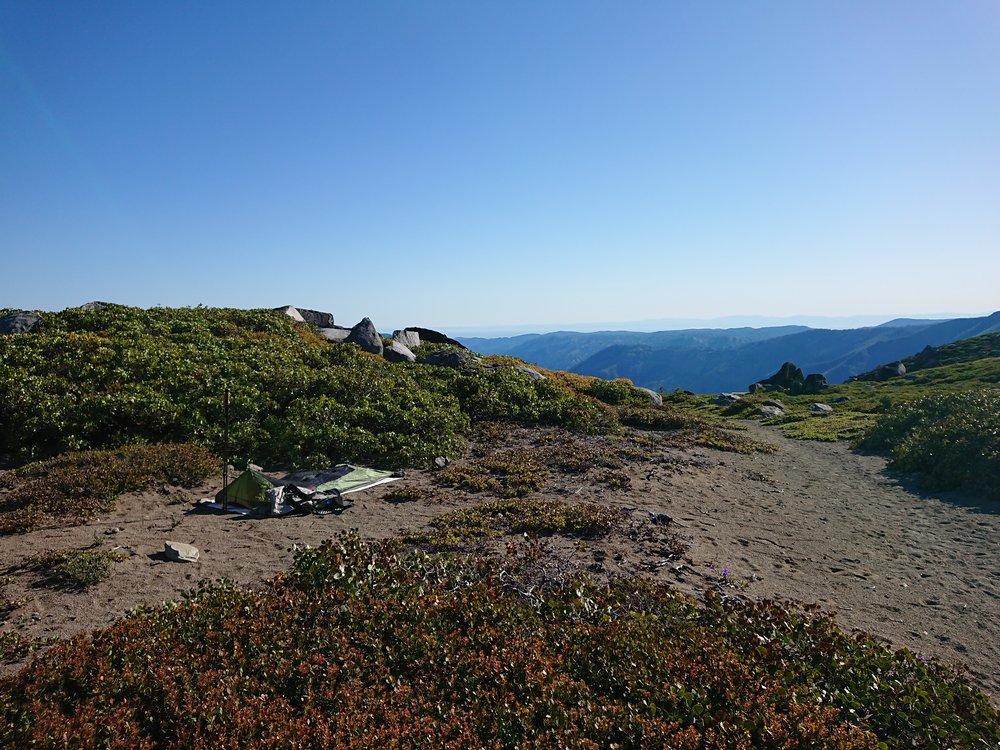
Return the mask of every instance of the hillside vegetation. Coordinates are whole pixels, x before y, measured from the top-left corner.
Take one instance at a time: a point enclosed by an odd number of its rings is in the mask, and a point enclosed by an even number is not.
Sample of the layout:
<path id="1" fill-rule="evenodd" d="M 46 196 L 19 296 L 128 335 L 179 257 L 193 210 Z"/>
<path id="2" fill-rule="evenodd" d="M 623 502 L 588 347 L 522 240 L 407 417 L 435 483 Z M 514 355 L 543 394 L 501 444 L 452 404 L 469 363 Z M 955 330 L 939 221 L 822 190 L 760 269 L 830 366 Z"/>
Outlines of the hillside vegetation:
<path id="1" fill-rule="evenodd" d="M 675 392 L 661 408 L 625 380 L 605 381 L 553 370 L 534 380 L 506 357 L 487 357 L 460 370 L 423 364 L 392 364 L 348 344 L 331 345 L 303 325 L 273 311 L 108 308 L 50 314 L 40 332 L 0 337 L 0 450 L 22 466 L 0 475 L 2 533 L 21 533 L 45 521 L 76 522 L 108 508 L 118 493 L 160 482 L 191 485 L 216 465 L 223 444 L 223 389 L 231 389 L 233 457 L 278 465 L 314 467 L 345 459 L 392 465 L 424 466 L 438 455 L 460 455 L 468 433 L 545 425 L 611 436 L 588 448 L 556 443 L 478 453 L 435 474 L 435 484 L 498 497 L 438 516 L 426 530 L 376 544 L 346 533 L 318 548 L 299 549 L 287 574 L 248 589 L 229 582 L 204 583 L 181 601 L 142 607 L 107 629 L 56 644 L 15 675 L 0 678 L 0 746 L 115 748 L 324 747 L 821 748 L 992 747 L 1000 743 L 1000 719 L 986 697 L 948 667 L 840 630 L 831 618 L 789 603 L 747 601 L 727 594 L 723 580 L 698 603 L 665 585 L 633 579 L 598 581 L 552 574 L 534 536 L 567 536 L 574 544 L 610 533 L 622 523 L 622 508 L 562 499 L 541 502 L 532 498 L 552 465 L 570 471 L 590 470 L 609 492 L 629 481 L 619 463 L 652 440 L 748 452 L 767 448 L 718 426 L 719 415 L 702 400 Z M 894 415 L 901 431 L 967 407 L 986 420 L 996 401 L 975 401 L 949 374 L 921 373 L 955 395 L 932 415 L 892 383 L 842 385 L 866 425 Z M 33 561 L 64 575 L 69 553 L 59 551 Z M 507 542 L 505 553 L 492 557 L 473 546 L 484 539 Z M 402 487 L 394 500 L 409 502 L 432 490 Z M 96 561 L 85 558 L 86 575 L 104 574 Z M 895 451 L 894 427 L 879 439 Z"/>
<path id="2" fill-rule="evenodd" d="M 17 463 L 40 461 L 69 452 L 90 451 L 62 464 L 33 464 L 18 471 L 23 476 L 46 476 L 47 485 L 77 485 L 54 494 L 24 486 L 0 496 L 0 529 L 8 533 L 35 528 L 42 522 L 90 518 L 116 496 L 97 481 L 80 481 L 87 476 L 102 477 L 122 466 L 125 473 L 108 482 L 120 492 L 136 488 L 129 472 L 157 478 L 153 449 L 124 463 L 114 449 L 141 444 L 188 444 L 193 467 L 212 463 L 193 447 L 224 455 L 224 392 L 230 390 L 229 456 L 235 465 L 249 461 L 282 468 L 321 467 L 344 460 L 393 467 L 426 466 L 437 456 L 457 455 L 469 430 L 478 422 L 497 421 L 526 425 L 559 425 L 582 433 L 614 433 L 627 424 L 650 429 L 683 430 L 688 441 L 742 451 L 749 445 L 739 435 L 714 428 L 703 419 L 658 406 L 625 381 L 610 382 L 559 373 L 535 381 L 502 358 L 489 358 L 461 369 L 419 364 L 391 363 L 349 344 L 333 345 L 282 313 L 269 310 L 134 308 L 112 305 L 96 310 L 73 309 L 47 315 L 40 332 L 0 336 L 0 454 Z M 440 347 L 423 345 L 422 354 Z"/>

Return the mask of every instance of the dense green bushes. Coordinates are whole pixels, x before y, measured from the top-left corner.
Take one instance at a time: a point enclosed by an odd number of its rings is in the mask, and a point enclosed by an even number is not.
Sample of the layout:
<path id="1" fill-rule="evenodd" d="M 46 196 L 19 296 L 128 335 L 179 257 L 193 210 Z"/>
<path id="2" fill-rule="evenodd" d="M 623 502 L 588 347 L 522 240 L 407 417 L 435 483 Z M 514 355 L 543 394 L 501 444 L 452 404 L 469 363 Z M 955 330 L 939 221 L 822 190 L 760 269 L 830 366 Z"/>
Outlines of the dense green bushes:
<path id="1" fill-rule="evenodd" d="M 472 423 L 493 420 L 525 425 L 561 425 L 580 432 L 602 432 L 619 428 L 615 409 L 587 395 L 629 407 L 631 415 L 649 400 L 623 381 L 577 380 L 568 385 L 556 379 L 535 380 L 503 362 L 473 363 L 462 370 L 418 364 L 392 364 L 350 345 L 331 345 L 282 313 L 268 310 L 133 308 L 111 305 L 99 310 L 72 309 L 46 315 L 42 332 L 0 337 L 0 449 L 21 462 L 88 448 L 109 448 L 131 443 L 172 441 L 196 443 L 223 453 L 223 395 L 227 385 L 231 392 L 230 452 L 234 460 L 295 467 L 348 460 L 393 466 L 424 464 L 436 456 L 455 454 Z"/>
<path id="2" fill-rule="evenodd" d="M 390 548 L 345 536 L 332 543 L 299 552 L 287 580 L 276 580 L 271 591 L 245 590 L 223 582 L 202 587 L 184 602 L 143 609 L 103 632 L 59 644 L 17 675 L 0 679 L 0 744 L 11 747 L 202 748 L 239 747 L 467 748 L 548 747 L 599 748 L 763 748 L 994 747 L 1000 738 L 996 712 L 981 695 L 946 670 L 904 651 L 893 653 L 869 638 L 844 634 L 827 618 L 769 603 L 747 604 L 711 597 L 704 608 L 663 586 L 624 580 L 603 588 L 579 579 L 529 587 L 531 551 L 515 547 L 500 568 L 489 562 L 412 553 L 396 557 Z"/>
<path id="3" fill-rule="evenodd" d="M 980 389 L 971 391 L 936 395 L 894 405 L 858 442 L 859 447 L 889 452 L 891 468 L 918 473 L 922 482 L 931 488 L 948 489 L 960 488 L 982 494 L 994 500 L 1000 500 L 1000 389 Z"/>

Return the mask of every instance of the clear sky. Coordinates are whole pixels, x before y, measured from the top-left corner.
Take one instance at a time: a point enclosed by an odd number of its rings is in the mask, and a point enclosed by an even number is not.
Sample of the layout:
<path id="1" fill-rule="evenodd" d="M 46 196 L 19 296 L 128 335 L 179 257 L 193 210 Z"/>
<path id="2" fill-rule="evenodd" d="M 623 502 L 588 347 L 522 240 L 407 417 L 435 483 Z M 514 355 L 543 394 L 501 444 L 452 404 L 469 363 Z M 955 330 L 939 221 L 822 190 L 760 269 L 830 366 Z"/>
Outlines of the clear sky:
<path id="1" fill-rule="evenodd" d="M 59 309 L 99 298 L 133 305 L 264 307 L 291 304 L 331 311 L 342 325 L 370 315 L 382 331 L 408 324 L 443 328 L 734 316 L 979 314 L 1000 308 L 1000 4 L 996 0 L 677 2 L 538 1 L 102 2 L 0 0 L 0 307 Z"/>

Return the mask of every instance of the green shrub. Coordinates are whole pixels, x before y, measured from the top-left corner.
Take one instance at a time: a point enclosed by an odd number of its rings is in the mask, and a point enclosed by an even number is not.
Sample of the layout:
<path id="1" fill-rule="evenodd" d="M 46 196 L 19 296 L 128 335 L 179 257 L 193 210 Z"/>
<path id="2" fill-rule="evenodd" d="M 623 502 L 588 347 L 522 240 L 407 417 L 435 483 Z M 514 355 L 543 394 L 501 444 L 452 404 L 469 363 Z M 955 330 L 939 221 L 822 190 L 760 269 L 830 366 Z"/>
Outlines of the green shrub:
<path id="1" fill-rule="evenodd" d="M 935 395 L 896 405 L 891 411 L 882 415 L 857 443 L 859 447 L 890 453 L 890 468 L 917 473 L 926 486 L 936 489 L 962 489 L 981 494 L 992 500 L 1000 500 L 1000 389 L 978 389 L 965 392 Z"/>
<path id="2" fill-rule="evenodd" d="M 624 515 L 622 511 L 589 503 L 573 504 L 555 500 L 508 499 L 490 502 L 472 508 L 453 511 L 436 518 L 431 522 L 432 530 L 427 532 L 409 532 L 402 537 L 403 543 L 416 544 L 438 550 L 458 549 L 487 539 L 495 539 L 512 534 L 530 534 L 540 536 L 560 535 L 589 539 L 604 537 L 623 521 Z"/>
<path id="3" fill-rule="evenodd" d="M 621 378 L 612 380 L 594 379 L 586 389 L 584 393 L 609 405 L 647 406 L 651 403 L 648 395 L 636 389 L 630 380 Z"/>
<path id="4" fill-rule="evenodd" d="M 111 576 L 113 563 L 126 559 L 126 555 L 112 551 L 89 548 L 82 550 L 56 550 L 29 557 L 22 567 L 41 573 L 43 584 L 56 588 L 75 590 L 83 590 L 105 580 Z"/>

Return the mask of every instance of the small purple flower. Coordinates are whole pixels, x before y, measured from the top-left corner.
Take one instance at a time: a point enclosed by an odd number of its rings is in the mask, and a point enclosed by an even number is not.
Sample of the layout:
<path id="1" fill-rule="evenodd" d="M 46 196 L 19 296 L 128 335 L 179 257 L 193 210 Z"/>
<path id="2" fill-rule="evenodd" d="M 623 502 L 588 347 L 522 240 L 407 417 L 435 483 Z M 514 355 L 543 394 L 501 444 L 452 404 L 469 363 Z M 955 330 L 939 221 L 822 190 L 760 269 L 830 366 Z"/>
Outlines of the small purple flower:
<path id="1" fill-rule="evenodd" d="M 923 663 L 925 663 L 928 661 L 927 660 L 926 656 L 922 655 L 918 655 L 917 659 Z"/>
<path id="2" fill-rule="evenodd" d="M 726 579 L 729 575 L 730 570 L 726 567 L 724 567 L 721 572 L 721 576 Z"/>

